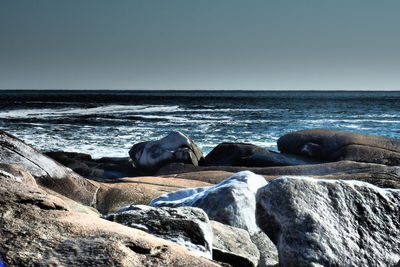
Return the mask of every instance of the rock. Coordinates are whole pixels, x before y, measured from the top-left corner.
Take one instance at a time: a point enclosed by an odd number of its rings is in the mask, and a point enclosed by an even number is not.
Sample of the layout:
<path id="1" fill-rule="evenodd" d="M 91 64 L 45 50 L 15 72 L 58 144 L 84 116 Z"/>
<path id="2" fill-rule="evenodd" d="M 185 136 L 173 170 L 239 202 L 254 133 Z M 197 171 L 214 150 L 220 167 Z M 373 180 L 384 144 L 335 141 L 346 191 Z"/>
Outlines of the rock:
<path id="1" fill-rule="evenodd" d="M 35 186 L 37 185 L 35 180 L 30 173 L 26 172 L 23 168 L 17 165 L 12 164 L 0 163 L 0 179 L 8 179 L 24 183 L 25 184 L 29 184 Z"/>
<path id="2" fill-rule="evenodd" d="M 230 226 L 214 221 L 210 221 L 210 222 L 214 236 L 213 239 L 213 258 L 214 260 L 227 263 L 233 266 L 258 266 L 260 254 L 257 247 L 253 244 L 248 232 L 242 229 Z"/>
<path id="3" fill-rule="evenodd" d="M 345 131 L 322 129 L 310 129 L 289 133 L 283 136 L 277 141 L 279 150 L 282 152 L 308 156 L 314 158 L 326 160 L 330 161 L 347 160 L 375 163 L 389 165 L 400 165 L 400 139 L 365 134 Z"/>
<path id="4" fill-rule="evenodd" d="M 170 164 L 160 169 L 157 175 L 168 175 L 172 177 L 181 177 L 187 179 L 193 179 L 213 183 L 217 183 L 223 180 L 225 175 L 227 176 L 231 173 L 238 172 L 244 170 L 248 170 L 260 175 L 263 175 L 266 180 L 271 180 L 284 175 L 291 175 L 295 176 L 304 175 L 309 175 L 314 177 L 330 179 L 338 179 L 353 180 L 355 179 L 371 183 L 377 186 L 385 188 L 396 188 L 400 189 L 400 167 L 396 166 L 388 166 L 379 164 L 355 162 L 351 161 L 340 161 L 318 164 L 293 166 L 267 167 L 260 168 L 250 167 L 211 166 L 195 166 L 184 164 Z"/>
<path id="5" fill-rule="evenodd" d="M 129 154 L 135 166 L 144 172 L 149 173 L 154 173 L 161 167 L 166 164 L 173 162 L 189 163 L 197 166 L 204 159 L 201 151 L 195 143 L 188 137 L 179 132 L 171 132 L 165 137 L 159 140 L 139 143 L 134 145 L 129 152 Z"/>
<path id="6" fill-rule="evenodd" d="M 98 159 L 93 159 L 90 155 L 82 153 L 70 152 L 57 151 L 55 152 L 46 152 L 45 154 L 53 159 L 58 162 L 71 169 L 77 173 L 85 177 L 97 180 L 102 179 L 112 179 L 126 177 L 131 177 L 138 176 L 139 172 L 132 165 L 129 157 L 115 158 L 106 157 Z"/>
<path id="7" fill-rule="evenodd" d="M 185 206 L 189 206 L 202 208 L 207 214 L 210 219 L 232 226 L 247 230 L 250 232 L 257 231 L 258 228 L 255 222 L 255 194 L 258 189 L 268 184 L 263 177 L 247 171 L 242 171 L 228 178 L 216 185 L 209 187 L 202 187 L 189 189 L 185 189 L 170 193 L 164 195 L 151 201 L 150 205 L 159 207 L 164 206 L 174 207 Z"/>
<path id="8" fill-rule="evenodd" d="M 207 216 L 201 209 L 190 207 L 169 208 L 167 207 L 158 208 L 142 205 L 131 205 L 121 209 L 114 214 L 107 215 L 106 219 L 134 228 L 144 231 L 160 238 L 174 242 L 184 247 L 198 255 L 211 259 L 212 257 L 212 249 L 213 233 Z"/>
<path id="9" fill-rule="evenodd" d="M 251 233 L 250 237 L 251 237 L 252 242 L 255 244 L 258 249 L 260 253 L 259 267 L 270 267 L 275 266 L 273 267 L 279 266 L 278 257 L 278 253 L 277 249 L 275 245 L 265 233 L 260 230 L 259 231 Z"/>
<path id="10" fill-rule="evenodd" d="M 194 172 L 187 172 L 179 173 L 175 174 L 163 175 L 163 177 L 170 178 L 181 179 L 205 182 L 211 184 L 216 184 L 233 175 L 234 174 L 233 172 L 219 171 L 196 171 Z"/>
<path id="11" fill-rule="evenodd" d="M 146 205 L 150 203 L 151 200 L 164 194 L 167 192 L 172 192 L 186 188 L 212 185 L 206 182 L 168 177 L 152 177 L 148 176 L 146 177 L 123 178 L 111 183 L 98 183 L 100 188 L 98 191 L 97 196 L 96 206 L 99 211 L 104 214 L 112 213 L 125 206 L 133 204 L 135 205 L 142 204 Z"/>
<path id="12" fill-rule="evenodd" d="M 226 142 L 218 145 L 210 152 L 206 155 L 204 162 L 206 166 L 241 166 L 241 159 L 258 153 L 269 153 L 269 150 L 252 144 L 240 143 L 230 143 Z"/>
<path id="13" fill-rule="evenodd" d="M 17 138 L 3 131 L 0 131 L 0 162 L 11 164 L 15 164 L 21 166 L 33 176 L 38 184 L 48 188 L 72 199 L 87 205 L 91 205 L 95 196 L 96 192 L 98 188 L 92 183 L 71 170 L 56 162 L 25 143 Z"/>
<path id="14" fill-rule="evenodd" d="M 266 186 L 260 189 L 257 194 L 257 220 L 259 225 L 277 246 L 279 254 L 279 264 L 283 266 L 394 266 L 400 261 L 400 190 L 388 189 L 381 189 L 370 184 L 358 181 L 322 180 L 304 177 L 282 177 L 272 181 Z"/>
<path id="15" fill-rule="evenodd" d="M 35 186 L 9 179 L 0 179 L 0 261 L 9 266 L 218 266 L 217 264 L 197 256 L 183 248 L 171 242 L 154 237 L 142 231 L 134 229 L 90 215 L 68 211 L 63 200 L 47 193 Z"/>
<path id="16" fill-rule="evenodd" d="M 278 153 L 252 144 L 240 143 L 221 143 L 216 147 L 206 156 L 204 161 L 206 166 L 234 166 L 257 167 L 282 166 L 312 164 L 321 163 L 319 161 L 299 156 L 282 153 Z"/>
<path id="17" fill-rule="evenodd" d="M 189 189 L 180 190 L 172 193 L 166 194 L 154 200 L 149 204 L 152 206 L 167 206 L 171 207 L 188 206 L 198 207 L 204 210 L 210 219 L 225 224 L 246 230 L 253 236 L 261 230 L 256 224 L 255 217 L 255 195 L 258 189 L 266 185 L 267 183 L 264 178 L 248 171 L 242 171 L 228 178 L 216 185 Z M 272 247 L 270 251 L 264 251 L 268 246 L 259 247 L 264 262 L 275 263 L 277 258 L 273 259 L 273 255 L 276 255 L 276 249 L 272 244 L 268 237 L 264 236 L 267 240 L 265 242 L 270 243 Z M 266 255 L 271 255 L 271 261 Z"/>

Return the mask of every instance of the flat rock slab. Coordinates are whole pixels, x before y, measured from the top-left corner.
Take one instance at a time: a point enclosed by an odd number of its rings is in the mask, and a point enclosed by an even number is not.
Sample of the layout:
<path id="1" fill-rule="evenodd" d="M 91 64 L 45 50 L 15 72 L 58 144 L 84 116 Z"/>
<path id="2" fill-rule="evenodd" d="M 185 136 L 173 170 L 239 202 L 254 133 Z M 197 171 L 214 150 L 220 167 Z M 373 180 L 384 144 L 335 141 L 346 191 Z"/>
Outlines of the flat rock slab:
<path id="1" fill-rule="evenodd" d="M 332 161 L 343 160 L 348 160 L 375 163 L 389 165 L 400 165 L 400 139 L 372 135 L 346 131 L 322 129 L 311 129 L 288 133 L 277 140 L 278 148 L 281 152 L 307 156 L 314 158 Z"/>
<path id="2" fill-rule="evenodd" d="M 212 183 L 218 183 L 234 173 L 239 171 L 248 170 L 260 175 L 264 176 L 267 180 L 271 180 L 280 176 L 284 176 L 288 175 L 295 176 L 304 175 L 332 179 L 354 179 L 363 181 L 385 188 L 396 188 L 400 189 L 400 166 L 389 166 L 380 164 L 349 161 L 336 161 L 338 162 L 293 166 L 265 167 L 242 167 L 220 166 L 195 166 L 184 164 L 170 164 L 159 170 L 158 175 L 169 175 L 172 177 L 183 177 L 186 179 L 191 179 L 205 181 Z"/>
<path id="3" fill-rule="evenodd" d="M 106 219 L 134 228 L 142 230 L 153 235 L 176 243 L 201 256 L 212 259 L 212 250 L 213 232 L 207 216 L 200 208 L 187 207 L 171 208 L 166 207 L 158 208 L 142 205 L 132 205 L 123 208 L 115 213 L 106 216 Z"/>
<path id="4" fill-rule="evenodd" d="M 98 183 L 100 188 L 97 193 L 96 206 L 98 210 L 104 214 L 112 213 L 125 206 L 134 204 L 136 205 L 141 204 L 145 205 L 149 204 L 151 200 L 169 192 L 172 192 L 183 189 L 204 186 L 210 186 L 211 184 L 202 181 L 165 177 L 143 176 L 141 177 L 123 178 L 107 183 Z"/>
<path id="5" fill-rule="evenodd" d="M 305 177 L 283 177 L 274 180 L 257 192 L 257 223 L 268 235 L 277 246 L 279 254 L 279 263 L 283 266 L 394 266 L 400 262 L 400 190 L 388 189 L 382 189 L 367 183 L 355 181 L 329 180 L 322 180 Z"/>

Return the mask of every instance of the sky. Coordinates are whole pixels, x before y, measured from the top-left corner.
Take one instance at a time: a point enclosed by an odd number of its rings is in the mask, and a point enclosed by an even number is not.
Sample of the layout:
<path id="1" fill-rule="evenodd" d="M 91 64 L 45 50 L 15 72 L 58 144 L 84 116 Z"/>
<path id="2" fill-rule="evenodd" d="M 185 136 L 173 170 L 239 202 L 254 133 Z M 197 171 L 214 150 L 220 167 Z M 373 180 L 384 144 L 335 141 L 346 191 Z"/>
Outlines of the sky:
<path id="1" fill-rule="evenodd" d="M 0 89 L 147 89 L 264 90 L 400 90 L 400 1 L 342 0 L 291 0 L 240 1 L 236 0 L 140 0 L 0 0 Z"/>

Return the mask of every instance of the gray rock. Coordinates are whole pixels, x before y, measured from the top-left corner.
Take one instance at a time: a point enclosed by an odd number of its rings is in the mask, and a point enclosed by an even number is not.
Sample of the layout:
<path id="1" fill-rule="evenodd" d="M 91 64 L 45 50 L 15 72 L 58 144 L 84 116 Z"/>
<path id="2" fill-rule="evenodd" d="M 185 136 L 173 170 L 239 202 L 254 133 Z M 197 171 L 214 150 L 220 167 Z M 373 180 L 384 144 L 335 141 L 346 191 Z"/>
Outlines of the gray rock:
<path id="1" fill-rule="evenodd" d="M 187 206 L 198 207 L 204 210 L 207 214 L 209 218 L 216 221 L 252 232 L 258 230 L 255 220 L 255 207 L 256 209 L 255 195 L 258 189 L 268 184 L 263 177 L 247 171 L 237 173 L 214 186 L 208 187 L 203 187 L 191 189 L 185 189 L 163 195 L 151 201 L 150 206 L 165 206 L 172 207 Z"/>
<path id="2" fill-rule="evenodd" d="M 267 267 L 278 266 L 279 262 L 278 261 L 278 253 L 277 249 L 275 245 L 271 240 L 264 232 L 260 230 L 261 231 L 253 232 L 250 237 L 252 241 L 257 247 L 260 253 L 259 267 Z"/>
<path id="3" fill-rule="evenodd" d="M 345 131 L 322 129 L 310 129 L 289 133 L 283 136 L 277 141 L 278 149 L 282 152 L 308 156 L 314 158 L 326 160 L 330 161 L 347 160 L 375 163 L 389 165 L 400 165 L 400 139 L 372 135 Z"/>
<path id="4" fill-rule="evenodd" d="M 242 229 L 230 226 L 214 221 L 210 221 L 212 228 L 214 236 L 213 241 L 213 259 L 217 261 L 224 262 L 232 265 L 233 266 L 258 266 L 260 254 L 256 245 L 252 241 L 248 232 Z"/>
<path id="5" fill-rule="evenodd" d="M 192 164 L 196 166 L 203 160 L 203 154 L 199 148 L 190 138 L 179 132 L 171 132 L 165 137 L 159 140 L 144 142 L 136 144 L 130 149 L 129 154 L 133 162 L 134 166 L 143 171 L 149 173 L 154 173 L 162 166 L 172 162 L 179 162 Z"/>
<path id="6" fill-rule="evenodd" d="M 186 189 L 167 194 L 153 200 L 149 205 L 156 206 L 168 206 L 172 207 L 187 206 L 199 207 L 205 211 L 210 219 L 228 225 L 243 229 L 248 231 L 253 238 L 260 230 L 256 224 L 255 213 L 256 204 L 255 199 L 255 195 L 258 189 L 268 184 L 263 177 L 248 171 L 243 171 L 235 174 L 214 186 L 208 187 L 202 187 L 191 189 Z M 265 234 L 264 236 L 258 236 L 258 238 L 264 238 L 267 240 L 258 242 L 258 248 L 260 252 L 262 262 L 269 263 L 264 266 L 270 265 L 277 262 L 276 254 L 277 256 L 276 248 Z"/>
<path id="7" fill-rule="evenodd" d="M 305 177 L 282 177 L 269 182 L 269 184 L 258 191 L 257 196 L 257 220 L 259 225 L 268 235 L 278 248 L 280 265 L 285 266 L 395 266 L 400 259 L 400 190 L 388 189 L 381 189 L 370 184 L 358 181 L 322 180 Z"/>
<path id="8" fill-rule="evenodd" d="M 0 162 L 19 165 L 32 175 L 38 184 L 48 188 L 72 199 L 87 205 L 92 205 L 98 187 L 89 182 L 79 175 L 71 170 L 49 158 L 21 140 L 5 132 L 0 130 Z"/>
<path id="9" fill-rule="evenodd" d="M 234 166 L 257 167 L 280 166 L 285 166 L 300 165 L 321 163 L 321 161 L 295 155 L 274 152 L 269 150 L 252 144 L 240 143 L 221 143 L 210 152 L 205 158 L 205 166 Z"/>
<path id="10" fill-rule="evenodd" d="M 144 231 L 161 238 L 172 241 L 184 247 L 200 256 L 212 259 L 212 247 L 213 233 L 207 216 L 201 209 L 189 207 L 169 208 L 168 207 L 158 208 L 142 205 L 131 205 L 123 208 L 116 212 L 105 217 L 108 220 L 120 223 L 124 225 Z"/>

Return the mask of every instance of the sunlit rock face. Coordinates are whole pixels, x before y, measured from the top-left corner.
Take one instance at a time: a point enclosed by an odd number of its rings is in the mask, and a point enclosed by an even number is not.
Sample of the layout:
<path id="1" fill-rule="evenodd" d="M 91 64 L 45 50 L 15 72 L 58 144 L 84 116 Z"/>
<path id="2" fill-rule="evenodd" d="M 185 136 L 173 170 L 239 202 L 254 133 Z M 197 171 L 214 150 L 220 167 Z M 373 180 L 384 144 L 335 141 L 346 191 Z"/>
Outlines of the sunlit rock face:
<path id="1" fill-rule="evenodd" d="M 305 177 L 282 177 L 271 181 L 268 185 L 260 189 L 257 194 L 257 220 L 258 224 L 277 246 L 279 255 L 279 263 L 283 266 L 394 266 L 400 262 L 400 190 L 394 189 L 382 189 L 364 182 L 336 180 L 324 180 Z"/>

